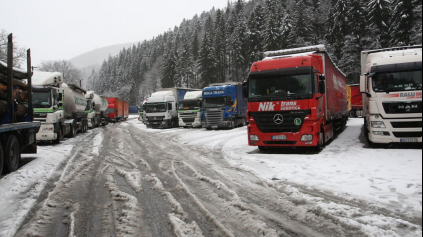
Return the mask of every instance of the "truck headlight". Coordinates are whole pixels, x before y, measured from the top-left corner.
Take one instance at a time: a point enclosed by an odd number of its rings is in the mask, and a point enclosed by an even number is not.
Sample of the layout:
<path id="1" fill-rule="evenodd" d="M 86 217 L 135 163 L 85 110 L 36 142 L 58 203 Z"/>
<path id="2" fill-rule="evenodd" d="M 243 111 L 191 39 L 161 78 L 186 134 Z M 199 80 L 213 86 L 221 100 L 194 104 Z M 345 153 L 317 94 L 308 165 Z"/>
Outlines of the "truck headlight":
<path id="1" fill-rule="evenodd" d="M 376 122 L 371 122 L 372 128 L 386 128 L 385 124 L 383 123 L 385 122 L 379 121 L 374 121 Z"/>
<path id="2" fill-rule="evenodd" d="M 390 136 L 390 134 L 391 133 L 387 132 L 373 131 L 373 134 L 377 136 Z"/>
<path id="3" fill-rule="evenodd" d="M 256 141 L 254 142 L 260 141 L 259 137 L 256 135 L 250 135 L 250 141 Z"/>
<path id="4" fill-rule="evenodd" d="M 301 141 L 306 142 L 314 140 L 313 139 L 313 135 L 304 135 L 301 137 Z"/>

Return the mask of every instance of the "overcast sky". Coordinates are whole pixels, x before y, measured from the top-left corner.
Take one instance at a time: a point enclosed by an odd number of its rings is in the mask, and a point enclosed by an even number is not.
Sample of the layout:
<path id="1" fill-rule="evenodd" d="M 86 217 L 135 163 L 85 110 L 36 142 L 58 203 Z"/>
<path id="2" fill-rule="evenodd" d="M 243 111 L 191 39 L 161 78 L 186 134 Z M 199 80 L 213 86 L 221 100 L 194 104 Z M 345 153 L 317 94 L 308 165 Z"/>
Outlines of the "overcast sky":
<path id="1" fill-rule="evenodd" d="M 0 18 L 0 28 L 13 34 L 18 45 L 31 48 L 33 65 L 37 65 L 44 60 L 70 59 L 89 51 L 111 45 L 148 40 L 181 23 L 183 19 L 190 19 L 196 14 L 200 14 L 204 11 L 210 11 L 213 7 L 222 8 L 227 6 L 228 0 L 116 0 L 2 0 Z"/>

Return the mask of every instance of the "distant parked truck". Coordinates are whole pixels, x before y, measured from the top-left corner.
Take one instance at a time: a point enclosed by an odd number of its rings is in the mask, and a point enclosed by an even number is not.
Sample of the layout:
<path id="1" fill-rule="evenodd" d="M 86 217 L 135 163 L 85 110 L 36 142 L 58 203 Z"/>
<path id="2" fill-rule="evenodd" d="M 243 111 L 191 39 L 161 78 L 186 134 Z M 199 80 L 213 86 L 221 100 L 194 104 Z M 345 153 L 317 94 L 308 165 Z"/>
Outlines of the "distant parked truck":
<path id="1" fill-rule="evenodd" d="M 89 101 L 87 107 L 86 113 L 88 113 L 88 127 L 90 128 L 99 127 L 100 125 L 104 126 L 108 125 L 109 121 L 109 117 L 106 111 L 108 108 L 108 100 L 106 97 L 97 95 L 94 91 L 88 91 L 86 95 L 86 97 Z"/>
<path id="2" fill-rule="evenodd" d="M 127 120 L 129 117 L 129 107 L 130 107 L 128 102 L 124 101 L 123 102 L 123 120 Z"/>
<path id="3" fill-rule="evenodd" d="M 146 119 L 145 115 L 146 107 L 146 101 L 144 100 L 142 104 L 139 107 L 139 117 L 138 119 L 139 121 L 144 123 L 145 125 L 146 123 Z"/>
<path id="4" fill-rule="evenodd" d="M 110 122 L 118 122 L 124 119 L 124 105 L 123 101 L 118 98 L 114 97 L 110 97 L 112 98 L 108 98 L 108 108 L 106 112 L 108 114 Z"/>
<path id="5" fill-rule="evenodd" d="M 234 82 L 230 82 L 226 83 L 213 84 L 203 90 L 203 112 L 204 114 L 203 127 L 209 130 L 216 129 L 222 129 L 226 128 L 231 129 L 241 126 L 245 126 L 247 123 L 247 101 L 243 97 L 243 90 L 242 83 Z"/>
<path id="6" fill-rule="evenodd" d="M 32 88 L 32 80 L 30 50 L 27 51 L 27 71 L 13 68 L 13 48 L 12 35 L 9 35 L 8 48 L 9 55 L 7 64 L 0 61 L 0 176 L 5 169 L 5 171 L 12 172 L 18 169 L 21 158 L 21 154 L 37 154 L 37 149 L 36 134 L 39 130 L 41 123 L 33 121 Z M 28 84 L 23 82 L 24 78 L 28 80 Z"/>
<path id="7" fill-rule="evenodd" d="M 248 130 L 249 146 L 258 146 L 261 151 L 269 147 L 314 147 L 318 150 L 322 150 L 325 144 L 334 137 L 334 132 L 345 127 L 348 119 L 348 105 L 346 83 L 346 77 L 334 64 L 328 55 L 324 45 L 270 52 L 266 52 L 262 61 L 253 63 L 246 87 L 249 111 L 248 118 L 250 124 Z"/>
<path id="8" fill-rule="evenodd" d="M 35 118 L 35 120 L 40 121 L 42 124 L 40 130 L 37 135 L 37 140 L 42 142 L 47 141 L 52 141 L 57 144 L 65 137 L 74 137 L 77 132 L 85 133 L 88 129 L 88 123 L 87 114 L 85 111 L 88 104 L 86 97 L 85 99 L 86 90 L 83 89 L 76 85 L 63 83 L 64 81 L 62 73 L 56 72 L 43 72 L 35 71 L 33 76 L 34 92 L 33 99 Z"/>
<path id="9" fill-rule="evenodd" d="M 139 112 L 139 108 L 136 106 L 129 106 L 129 114 L 138 114 Z"/>
<path id="10" fill-rule="evenodd" d="M 156 92 L 152 94 L 150 98 L 147 99 L 145 104 L 146 108 L 145 112 L 146 120 L 146 124 L 148 128 L 157 128 L 161 129 L 179 127 L 178 114 L 178 106 L 180 101 L 184 99 L 186 93 L 190 91 L 201 91 L 195 89 L 173 88 L 166 89 L 160 89 Z"/>
<path id="11" fill-rule="evenodd" d="M 363 94 L 364 108 L 363 114 L 365 122 L 365 135 L 369 142 L 379 144 L 402 143 L 422 143 L 422 45 L 418 46 L 403 47 L 366 51 L 361 52 L 362 61 L 362 76 L 360 82 L 360 89 Z"/>
<path id="12" fill-rule="evenodd" d="M 362 94 L 360 91 L 360 85 L 348 85 L 347 87 L 349 106 L 349 117 L 354 118 L 360 117 L 362 116 L 363 108 L 363 99 Z"/>
<path id="13" fill-rule="evenodd" d="M 202 127 L 201 115 L 202 101 L 202 96 L 203 92 L 201 91 L 193 91 L 191 92 L 187 92 L 184 98 L 184 100 L 179 101 L 179 126 L 182 127 L 192 127 L 197 128 Z"/>

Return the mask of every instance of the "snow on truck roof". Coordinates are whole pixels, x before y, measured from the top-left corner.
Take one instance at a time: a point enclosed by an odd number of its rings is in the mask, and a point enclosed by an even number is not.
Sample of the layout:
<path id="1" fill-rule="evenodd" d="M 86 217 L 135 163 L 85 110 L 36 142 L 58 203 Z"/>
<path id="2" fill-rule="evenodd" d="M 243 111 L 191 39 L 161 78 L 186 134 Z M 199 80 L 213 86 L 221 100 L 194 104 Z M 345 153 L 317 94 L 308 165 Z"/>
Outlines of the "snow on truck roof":
<path id="1" fill-rule="evenodd" d="M 155 92 L 150 96 L 153 97 L 163 97 L 170 96 L 174 96 L 174 95 L 173 91 L 158 91 L 160 92 Z"/>
<path id="2" fill-rule="evenodd" d="M 302 53 L 306 53 L 309 54 L 312 52 L 327 52 L 325 46 L 326 45 L 315 45 L 317 46 L 313 46 L 298 48 L 290 49 L 274 51 L 269 51 L 264 53 L 264 58 L 281 56 L 292 55 L 297 55 Z"/>
<path id="3" fill-rule="evenodd" d="M 58 72 L 48 72 L 34 71 L 32 78 L 32 84 L 34 85 L 38 85 L 38 86 L 55 84 L 59 83 L 63 83 L 63 78 L 62 73 Z"/>
<path id="4" fill-rule="evenodd" d="M 203 91 L 191 91 L 186 93 L 184 98 L 185 100 L 188 99 L 197 99 L 202 98 Z"/>

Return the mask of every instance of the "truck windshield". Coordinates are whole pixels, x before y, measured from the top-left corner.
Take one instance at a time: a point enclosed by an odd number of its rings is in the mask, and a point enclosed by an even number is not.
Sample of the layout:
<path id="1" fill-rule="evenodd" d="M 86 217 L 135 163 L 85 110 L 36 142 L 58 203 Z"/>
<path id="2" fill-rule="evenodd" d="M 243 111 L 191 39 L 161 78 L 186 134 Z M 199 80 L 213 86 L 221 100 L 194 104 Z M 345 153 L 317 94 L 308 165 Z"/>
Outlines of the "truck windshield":
<path id="1" fill-rule="evenodd" d="M 201 108 L 201 102 L 199 101 L 193 100 L 195 101 L 180 101 L 179 106 L 179 110 L 193 110 L 197 109 L 197 110 Z"/>
<path id="2" fill-rule="evenodd" d="M 51 92 L 33 92 L 33 104 L 34 108 L 50 108 L 52 107 L 51 98 Z"/>
<path id="3" fill-rule="evenodd" d="M 264 78 L 251 78 L 249 82 L 249 99 L 264 99 L 268 98 L 289 99 L 308 98 L 313 96 L 313 77 L 309 74 L 305 74 L 303 75 L 294 75 L 280 76 Z"/>
<path id="4" fill-rule="evenodd" d="M 417 70 L 415 71 L 398 72 L 386 73 L 377 73 L 373 78 L 373 88 L 375 92 L 388 92 L 403 91 L 422 90 L 422 70 Z"/>
<path id="5" fill-rule="evenodd" d="M 203 108 L 225 108 L 227 105 L 227 97 L 215 97 L 213 98 L 204 98 L 203 104 Z"/>
<path id="6" fill-rule="evenodd" d="M 146 104 L 146 113 L 150 113 L 165 112 L 167 111 L 167 104 L 165 103 L 149 103 L 151 104 Z"/>

